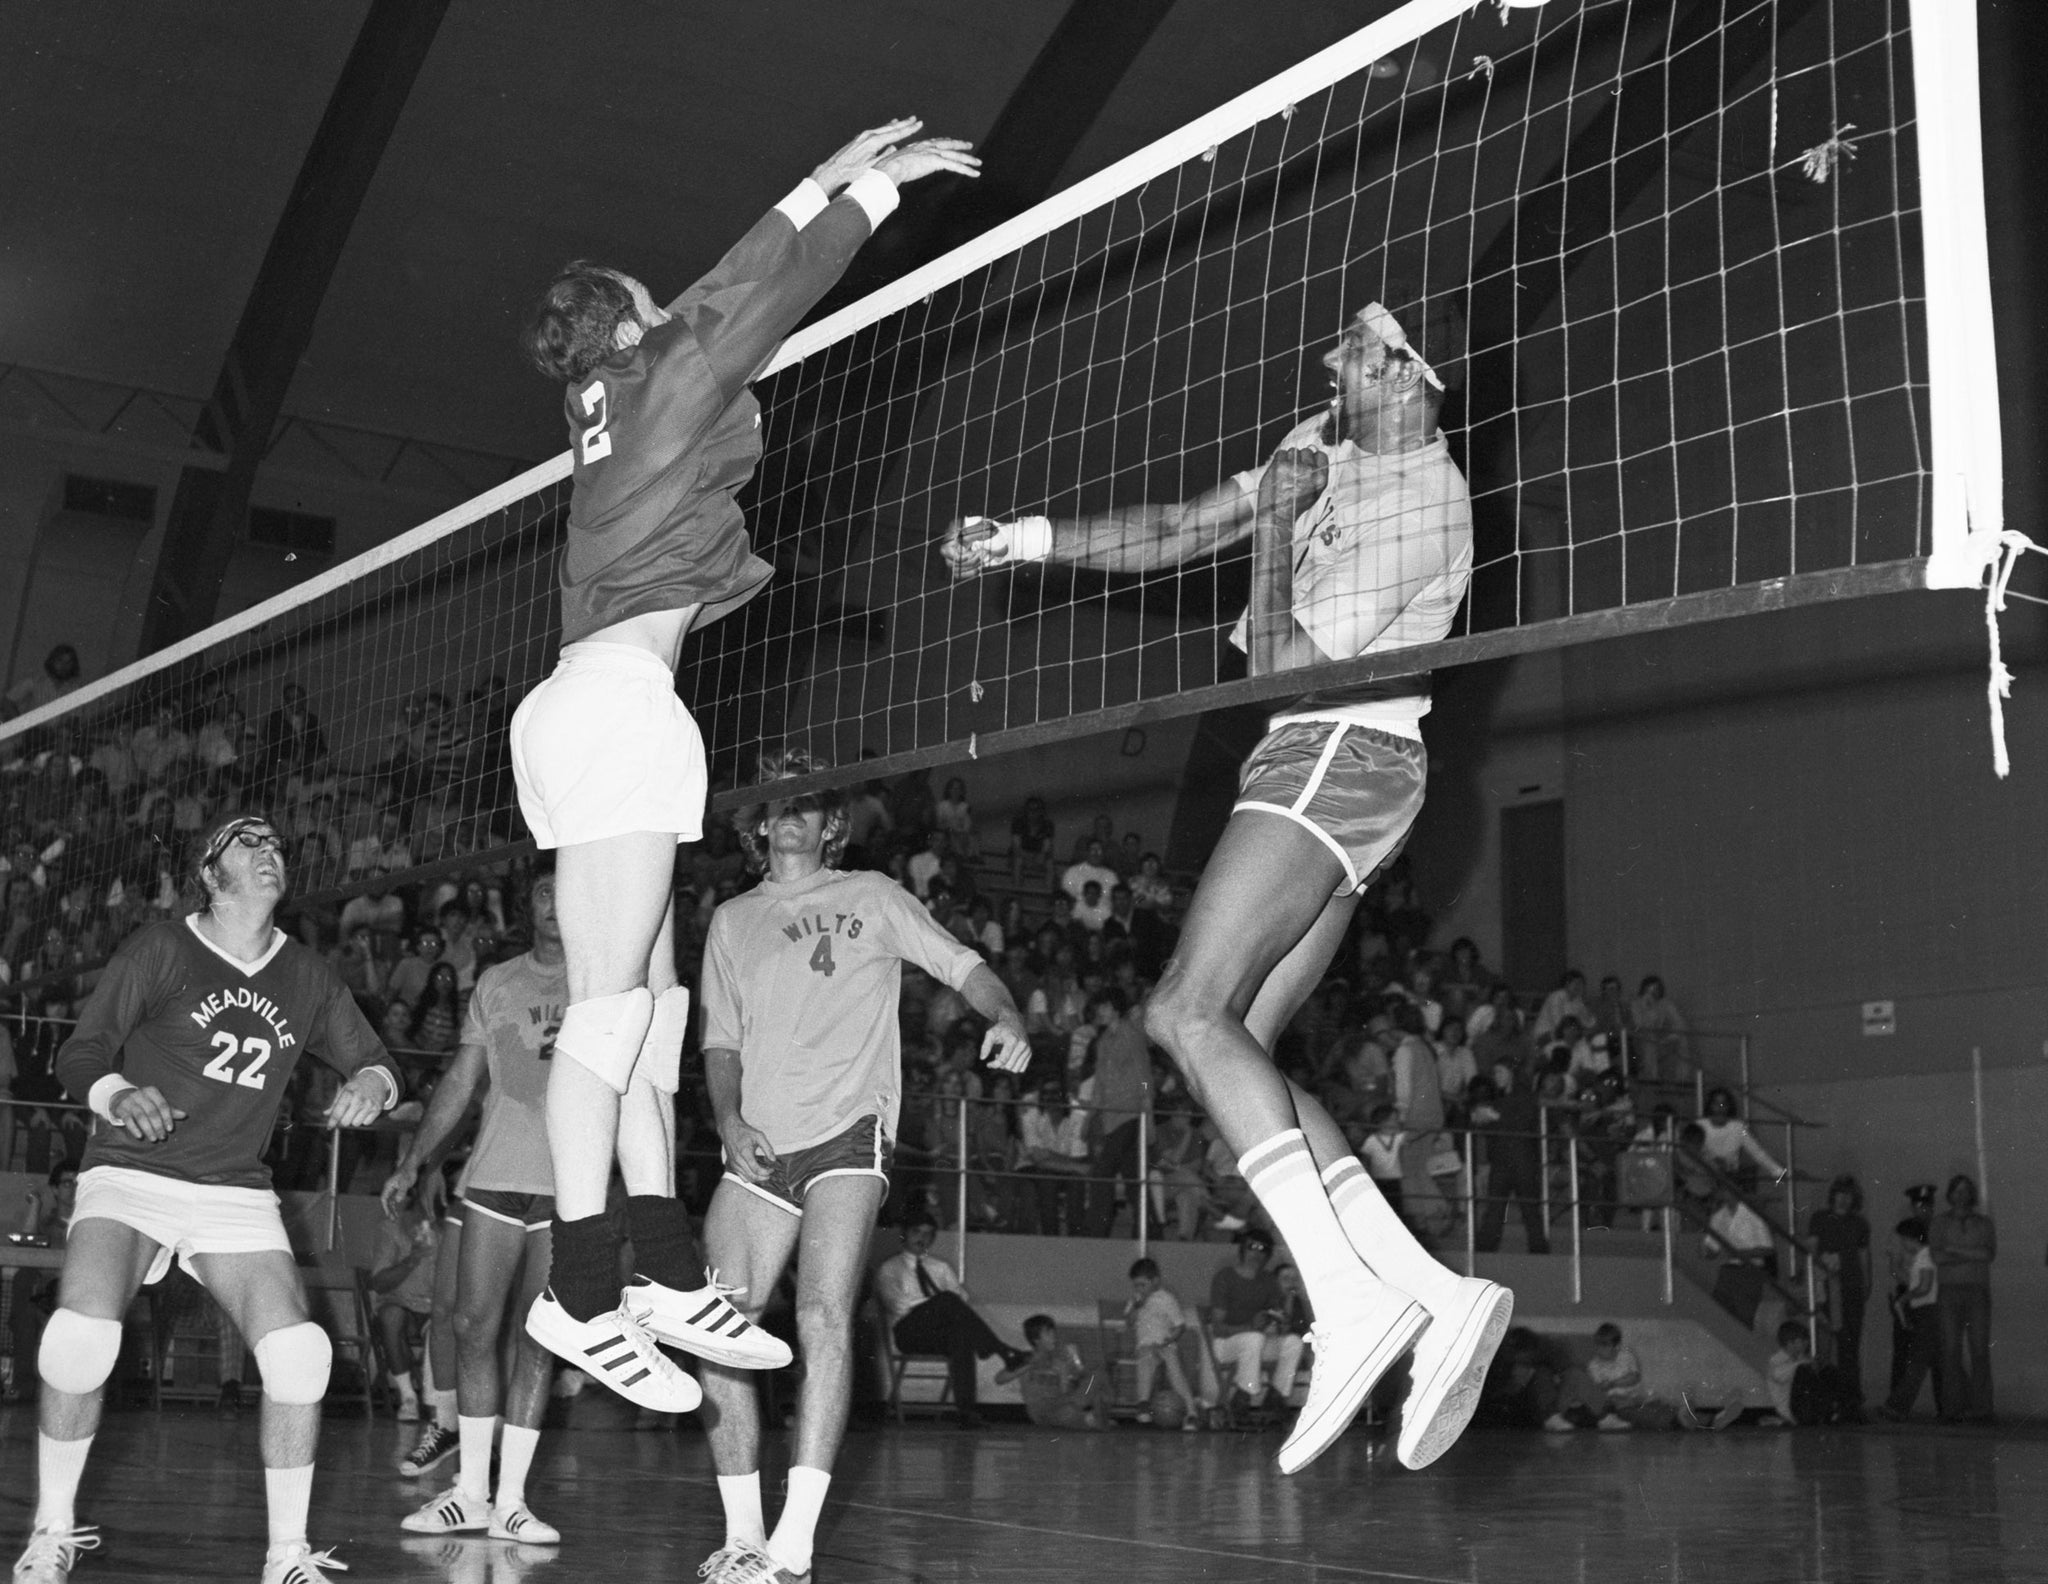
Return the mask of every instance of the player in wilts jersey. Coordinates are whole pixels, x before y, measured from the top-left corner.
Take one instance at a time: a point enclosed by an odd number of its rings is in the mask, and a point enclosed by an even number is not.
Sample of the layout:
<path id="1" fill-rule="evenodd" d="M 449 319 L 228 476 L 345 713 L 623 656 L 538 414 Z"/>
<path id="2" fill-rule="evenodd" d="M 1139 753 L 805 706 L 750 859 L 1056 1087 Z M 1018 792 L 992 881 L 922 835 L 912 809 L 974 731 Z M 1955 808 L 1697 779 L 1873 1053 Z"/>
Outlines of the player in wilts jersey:
<path id="1" fill-rule="evenodd" d="M 1240 1161 L 1240 1170 L 1294 1253 L 1317 1316 L 1309 1397 L 1278 1457 L 1283 1472 L 1300 1469 L 1344 1431 L 1378 1377 L 1414 1348 L 1396 1454 L 1415 1469 L 1441 1456 L 1471 1419 L 1489 1362 L 1509 1322 L 1513 1295 L 1494 1283 L 1460 1277 L 1430 1257 L 1378 1192 L 1328 1112 L 1270 1061 L 1271 1045 L 1324 974 L 1372 877 L 1400 852 L 1422 804 L 1427 762 L 1418 722 L 1430 703 L 1426 673 L 1302 698 L 1280 709 L 1242 771 L 1239 800 L 1203 874 L 1178 944 L 1147 1010 L 1147 1031 L 1167 1049 Z M 949 528 L 939 548 L 959 578 L 1012 562 L 1048 559 L 1110 570 L 1149 572 L 1250 540 L 1253 595 L 1234 636 L 1258 676 L 1431 642 L 1448 634 L 1472 570 L 1469 493 L 1437 423 L 1464 356 L 1465 325 L 1454 301 L 1393 285 L 1352 319 L 1322 360 L 1335 391 L 1327 408 L 1296 426 L 1269 462 L 1184 503 L 1125 507 L 1075 521 L 968 519 Z"/>
<path id="2" fill-rule="evenodd" d="M 524 330 L 524 350 L 544 373 L 563 381 L 575 472 L 561 578 L 564 646 L 558 668 L 522 703 L 509 732 L 521 809 L 541 849 L 557 849 L 557 896 L 570 994 L 546 1099 L 556 1187 L 552 1283 L 527 1318 L 535 1337 L 566 1358 L 631 1354 L 632 1368 L 604 1371 L 607 1382 L 644 1408 L 685 1411 L 698 1394 L 648 1334 L 725 1364 L 774 1368 L 790 1360 L 786 1346 L 744 1322 L 705 1272 L 674 1190 L 673 1102 L 689 1006 L 673 965 L 672 886 L 675 844 L 700 837 L 707 782 L 703 744 L 672 677 L 685 633 L 733 612 L 761 588 L 772 569 L 752 552 L 735 498 L 761 457 L 760 409 L 746 387 L 896 204 L 898 185 L 942 172 L 975 175 L 977 163 L 958 139 L 905 141 L 920 125 L 908 118 L 862 134 L 797 186 L 704 277 L 664 309 L 635 278 L 588 263 L 570 264 L 547 289 Z M 637 1272 L 621 1295 L 616 1238 L 602 1214 L 614 1154 L 624 1179 Z"/>
<path id="3" fill-rule="evenodd" d="M 911 962 L 953 987 L 989 1022 L 983 1057 L 1003 1071 L 1022 1071 L 1031 1057 L 1023 1022 L 1008 990 L 978 956 L 938 926 L 908 892 L 884 875 L 832 868 L 847 840 L 843 797 L 830 793 L 771 800 L 734 818 L 753 867 L 767 872 L 756 888 L 719 906 L 711 921 L 702 970 L 706 1072 L 726 1166 L 706 1216 L 705 1241 L 712 1265 L 743 1280 L 749 1313 L 756 1315 L 796 1253 L 798 1334 L 805 1364 L 784 1506 L 772 1538 L 765 1531 L 760 1484 L 761 1417 L 752 1380 L 713 1364 L 703 1371 L 708 1432 L 727 1523 L 726 1545 L 701 1569 L 712 1584 L 800 1584 L 809 1577 L 814 1532 L 847 1419 L 853 1378 L 852 1316 L 864 1274 L 868 1240 L 884 1197 L 902 1097 L 898 1002 L 902 963 Z M 793 752 L 764 767 L 764 782 L 823 768 Z"/>
<path id="4" fill-rule="evenodd" d="M 525 1483 L 536 1449 L 553 1373 L 553 1355 L 520 1329 L 508 1380 L 501 1381 L 500 1340 L 508 1311 L 523 1316 L 549 1280 L 553 1180 L 545 1124 L 547 1073 L 567 994 L 553 874 L 543 869 L 528 884 L 528 913 L 534 944 L 530 952 L 486 970 L 475 984 L 458 1050 L 434 1092 L 423 1119 L 381 1193 L 387 1214 L 397 1215 L 413 1192 L 421 1170 L 461 1124 L 480 1086 L 486 1087 L 477 1138 L 458 1183 L 461 1229 L 454 1321 L 457 1342 L 459 1463 L 456 1484 L 401 1521 L 413 1533 L 473 1533 L 532 1544 L 557 1544 L 560 1531 L 535 1516 L 525 1501 Z M 504 1420 L 495 1500 L 490 1485 L 493 1443 L 501 1412 Z M 593 1359 L 583 1366 L 597 1375 L 604 1363 Z"/>
<path id="5" fill-rule="evenodd" d="M 220 1303 L 253 1349 L 262 1376 L 261 1453 L 266 1475 L 270 1541 L 262 1584 L 320 1584 L 339 1563 L 309 1547 L 306 1529 L 320 1410 L 332 1363 L 329 1336 L 309 1319 L 303 1289 L 262 1155 L 299 1057 L 309 1053 L 348 1077 L 325 1116 L 330 1126 L 366 1125 L 399 1099 L 398 1073 L 343 983 L 319 955 L 287 937 L 272 921 L 288 884 L 281 839 L 267 819 L 237 815 L 217 824 L 203 845 L 195 876 L 205 906 L 187 917 L 146 926 L 129 937 L 113 956 L 55 1061 L 59 1079 L 100 1118 L 84 1156 L 58 1301 L 40 1344 L 39 1491 L 33 1534 L 13 1576 L 30 1584 L 66 1580 L 80 1552 L 100 1544 L 95 1530 L 75 1526 L 74 1499 L 121 1342 L 121 1318 L 141 1285 L 162 1279 L 174 1256 Z"/>

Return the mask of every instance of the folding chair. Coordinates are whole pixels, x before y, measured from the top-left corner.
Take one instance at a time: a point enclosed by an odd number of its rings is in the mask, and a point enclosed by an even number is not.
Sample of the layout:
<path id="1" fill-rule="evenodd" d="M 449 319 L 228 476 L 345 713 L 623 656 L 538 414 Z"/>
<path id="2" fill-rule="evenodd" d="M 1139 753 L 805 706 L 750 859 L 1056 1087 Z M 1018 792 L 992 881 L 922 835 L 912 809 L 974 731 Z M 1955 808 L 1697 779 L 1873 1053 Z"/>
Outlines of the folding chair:
<path id="1" fill-rule="evenodd" d="M 878 1326 L 888 1378 L 887 1401 L 891 1417 L 902 1424 L 908 1411 L 942 1412 L 951 1405 L 952 1392 L 949 1357 L 943 1353 L 905 1352 L 897 1348 L 891 1323 L 883 1312 Z M 916 1400 L 906 1403 L 901 1392 L 905 1379 L 921 1381 L 936 1379 L 940 1384 L 940 1395 L 932 1401 Z"/>

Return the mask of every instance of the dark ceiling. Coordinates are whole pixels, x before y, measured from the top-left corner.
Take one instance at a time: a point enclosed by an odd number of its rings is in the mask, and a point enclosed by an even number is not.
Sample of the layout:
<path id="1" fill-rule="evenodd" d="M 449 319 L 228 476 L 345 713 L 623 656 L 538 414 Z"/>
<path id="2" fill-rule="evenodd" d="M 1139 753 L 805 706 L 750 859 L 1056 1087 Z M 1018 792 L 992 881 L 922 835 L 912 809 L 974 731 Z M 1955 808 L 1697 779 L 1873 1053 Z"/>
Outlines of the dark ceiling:
<path id="1" fill-rule="evenodd" d="M 287 401 L 286 412 L 537 460 L 560 446 L 556 400 L 510 348 L 517 316 L 540 280 L 571 255 L 612 259 L 671 292 L 686 283 L 811 166 L 859 128 L 905 112 L 924 115 L 930 130 L 979 139 L 987 133 L 1068 8 L 1068 0 L 784 0 L 777 4 L 453 0 L 356 221 Z M 211 389 L 274 227 L 367 9 L 366 0 L 184 0 L 176 6 L 117 0 L 85 6 L 0 0 L 0 147 L 0 360 L 199 397 Z M 1391 0 L 1177 0 L 1066 163 L 1064 186 L 1394 8 Z"/>

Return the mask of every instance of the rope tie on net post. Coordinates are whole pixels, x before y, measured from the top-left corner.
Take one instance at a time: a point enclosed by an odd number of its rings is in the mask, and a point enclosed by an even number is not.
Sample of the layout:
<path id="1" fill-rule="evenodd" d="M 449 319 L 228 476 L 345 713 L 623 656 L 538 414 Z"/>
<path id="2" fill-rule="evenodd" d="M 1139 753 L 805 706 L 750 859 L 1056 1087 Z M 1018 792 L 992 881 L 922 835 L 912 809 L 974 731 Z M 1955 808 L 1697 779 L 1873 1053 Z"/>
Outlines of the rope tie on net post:
<path id="1" fill-rule="evenodd" d="M 2001 530 L 1989 568 L 1985 612 L 1990 661 L 1987 694 L 1995 773 L 2001 780 L 2010 774 L 2010 762 L 2005 738 L 2004 701 L 2010 697 L 2013 676 L 2003 661 L 1998 615 L 2005 609 L 2008 585 L 2020 556 L 2026 552 L 2048 553 L 2045 549 L 2018 530 Z"/>

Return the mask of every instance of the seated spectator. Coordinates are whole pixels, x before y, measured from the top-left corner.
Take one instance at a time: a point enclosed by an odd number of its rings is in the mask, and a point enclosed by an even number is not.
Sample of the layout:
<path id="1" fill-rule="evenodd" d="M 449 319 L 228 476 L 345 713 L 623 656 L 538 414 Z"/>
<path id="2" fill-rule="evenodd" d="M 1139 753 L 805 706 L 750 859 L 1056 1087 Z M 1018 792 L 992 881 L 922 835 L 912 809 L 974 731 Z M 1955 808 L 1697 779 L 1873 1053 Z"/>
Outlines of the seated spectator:
<path id="1" fill-rule="evenodd" d="M 1111 861 L 1110 855 L 1117 846 L 1112 817 L 1106 813 L 1098 813 L 1093 820 L 1090 831 L 1075 841 L 1071 857 L 1072 862 L 1081 862 L 1086 858 L 1091 844 L 1099 844 L 1101 851 L 1100 862 L 1108 865 Z"/>
<path id="2" fill-rule="evenodd" d="M 976 1358 L 1001 1357 L 1007 1369 L 1018 1370 L 1031 1355 L 1004 1342 L 971 1305 L 971 1297 L 948 1262 L 931 1252 L 938 1226 L 928 1215 L 913 1214 L 902 1226 L 903 1250 L 882 1263 L 875 1272 L 875 1289 L 896 1346 L 903 1353 L 946 1354 L 958 1422 L 967 1427 L 979 1426 Z"/>
<path id="3" fill-rule="evenodd" d="M 1369 1130 L 1362 1142 L 1359 1153 L 1381 1195 L 1398 1215 L 1402 1212 L 1404 1203 L 1403 1150 L 1408 1138 L 1401 1126 L 1400 1112 L 1394 1104 L 1384 1103 L 1374 1109 L 1369 1119 Z"/>
<path id="4" fill-rule="evenodd" d="M 1608 1070 L 1609 1059 L 1605 1049 L 1597 1049 L 1585 1035 L 1583 1026 L 1576 1016 L 1566 1015 L 1553 1029 L 1549 1039 L 1541 1043 L 1541 1056 L 1546 1067 L 1563 1071 L 1567 1076 L 1569 1088 L 1575 1093 L 1588 1086 L 1594 1077 Z"/>
<path id="5" fill-rule="evenodd" d="M 1081 1230 L 1089 1154 L 1086 1111 L 1068 1107 L 1065 1087 L 1055 1079 L 1039 1084 L 1033 1102 L 1019 1111 L 1019 1170 L 1036 1180 L 1037 1231 L 1043 1235 L 1059 1235 L 1063 1221 L 1069 1235 Z"/>
<path id="6" fill-rule="evenodd" d="M 1687 1024 L 1677 1008 L 1667 997 L 1663 980 L 1655 974 L 1644 977 L 1630 1010 L 1631 1046 L 1636 1076 L 1651 1080 L 1683 1078 L 1685 1069 Z"/>
<path id="7" fill-rule="evenodd" d="M 1049 872 L 1056 835 L 1042 799 L 1031 797 L 1026 799 L 1022 809 L 1011 821 L 1010 862 L 1013 884 L 1021 883 L 1025 869 L 1029 867 L 1036 873 Z"/>
<path id="8" fill-rule="evenodd" d="M 1707 1162 L 1718 1171 L 1735 1179 L 1746 1192 L 1754 1188 L 1759 1168 L 1780 1183 L 1786 1172 L 1752 1135 L 1746 1123 L 1735 1115 L 1736 1103 L 1732 1090 L 1719 1086 L 1708 1093 L 1705 1116 L 1699 1119 L 1702 1135 L 1700 1148 Z"/>
<path id="9" fill-rule="evenodd" d="M 1232 1233 L 1245 1229 L 1258 1209 L 1256 1198 L 1238 1167 L 1238 1158 L 1211 1119 L 1205 1117 L 1200 1125 L 1204 1139 L 1203 1170 L 1208 1188 L 1208 1198 L 1216 1213 L 1212 1225 L 1216 1231 Z"/>
<path id="10" fill-rule="evenodd" d="M 844 862 L 848 869 L 875 867 L 894 824 L 883 785 L 876 780 L 863 784 L 852 793 L 847 804 L 848 839 Z"/>
<path id="11" fill-rule="evenodd" d="M 1086 840 L 1083 855 L 1065 869 L 1060 877 L 1059 888 L 1077 904 L 1082 902 L 1086 885 L 1092 882 L 1098 887 L 1098 898 L 1105 898 L 1118 881 L 1117 873 L 1107 865 L 1105 843 L 1098 838 L 1091 837 Z M 1106 918 L 1107 908 L 1104 902 L 1103 911 Z"/>
<path id="12" fill-rule="evenodd" d="M 1515 1001 L 1512 988 L 1499 984 L 1490 992 L 1488 1003 L 1474 1011 L 1467 1024 L 1476 1062 L 1483 1073 L 1504 1064 L 1510 1065 L 1524 1078 L 1530 1077 L 1535 1060 L 1535 1043 L 1526 1030 L 1521 1012 Z"/>
<path id="13" fill-rule="evenodd" d="M 1644 1383 L 1638 1356 L 1624 1344 L 1621 1329 L 1609 1321 L 1595 1330 L 1593 1356 L 1586 1367 L 1587 1376 L 1600 1398 L 1590 1406 L 1597 1412 L 1596 1428 L 1609 1431 L 1642 1428 L 1670 1429 L 1678 1426 L 1678 1409 L 1654 1397 Z"/>
<path id="14" fill-rule="evenodd" d="M 1428 958 L 1418 955 L 1409 968 L 1405 983 L 1395 988 L 1395 993 L 1418 1009 L 1422 1018 L 1424 1035 L 1433 1037 L 1438 1033 L 1444 1014 L 1442 1003 L 1436 998 L 1434 969 Z"/>
<path id="15" fill-rule="evenodd" d="M 1370 1118 L 1380 1106 L 1392 1100 L 1392 1071 L 1384 1048 L 1372 1029 L 1341 1034 L 1332 1050 L 1342 1081 L 1327 1086 L 1324 1092 L 1326 1108 L 1356 1146 L 1371 1128 Z"/>
<path id="16" fill-rule="evenodd" d="M 1234 1387 L 1254 1410 L 1265 1404 L 1270 1392 L 1279 1407 L 1285 1405 L 1292 1391 L 1304 1347 L 1303 1337 L 1282 1332 L 1284 1295 L 1268 1265 L 1272 1255 L 1272 1238 L 1259 1228 L 1248 1228 L 1238 1235 L 1236 1259 L 1215 1272 L 1210 1291 L 1210 1328 L 1218 1362 L 1235 1367 Z M 1273 1367 L 1270 1389 L 1262 1376 L 1266 1365 Z"/>
<path id="17" fill-rule="evenodd" d="M 1098 1431 L 1109 1429 L 1100 1382 L 1095 1375 L 1087 1371 L 1075 1346 L 1060 1340 L 1056 1321 L 1046 1314 L 1034 1314 L 1023 1322 L 1023 1332 L 1030 1350 L 1028 1356 L 1014 1367 L 1006 1367 L 994 1377 L 998 1385 L 1018 1381 L 1029 1421 L 1037 1426 Z"/>
<path id="18" fill-rule="evenodd" d="M 0 1279 L 8 1288 L 8 1343 L 13 1369 L 3 1397 L 7 1402 L 21 1399 L 34 1375 L 42 1331 L 56 1305 L 61 1271 L 25 1266 L 0 1269 Z M 48 1168 L 45 1187 L 31 1191 L 25 1198 L 18 1235 L 35 1246 L 63 1249 L 75 1206 L 78 1169 L 75 1156 L 60 1158 Z M 0 1113 L 0 1125 L 13 1132 L 13 1112 Z"/>
<path id="19" fill-rule="evenodd" d="M 968 910 L 971 931 L 968 943 L 979 948 L 992 963 L 1003 961 L 1007 939 L 1001 924 L 996 922 L 993 904 L 984 896 L 975 896 L 970 903 Z"/>
<path id="20" fill-rule="evenodd" d="M 386 983 L 386 994 L 392 1004 L 404 1006 L 408 1019 L 425 990 L 431 969 L 442 955 L 443 941 L 437 926 L 429 925 L 417 930 L 406 944 L 405 953 L 391 969 Z"/>
<path id="21" fill-rule="evenodd" d="M 462 1020 L 463 1004 L 454 966 L 444 960 L 434 964 L 430 970 L 427 984 L 406 1026 L 404 1044 L 412 1050 L 437 1054 L 452 1051 L 457 1047 Z"/>
<path id="22" fill-rule="evenodd" d="M 1159 1266 L 1150 1258 L 1135 1260 L 1128 1272 L 1132 1293 L 1123 1315 L 1130 1330 L 1136 1367 L 1135 1397 L 1142 1406 L 1136 1417 L 1140 1424 L 1153 1423 L 1151 1408 L 1156 1378 L 1163 1371 L 1168 1386 L 1191 1411 L 1181 1421 L 1182 1430 L 1197 1430 L 1199 1421 L 1214 1404 L 1190 1384 L 1181 1355 L 1181 1339 L 1187 1328 L 1187 1317 L 1176 1295 L 1162 1283 Z"/>
<path id="23" fill-rule="evenodd" d="M 914 896 L 928 900 L 933 882 L 940 876 L 941 861 L 947 850 L 947 835 L 942 831 L 934 829 L 925 832 L 924 847 L 909 858 L 906 867 L 907 887 Z"/>
<path id="24" fill-rule="evenodd" d="M 4 697 L 5 710 L 0 712 L 0 719 L 10 719 L 42 707 L 76 690 L 84 681 L 76 649 L 68 643 L 60 643 L 48 651 L 40 671 L 24 677 L 9 688 Z"/>
<path id="25" fill-rule="evenodd" d="M 1202 1164 L 1203 1147 L 1200 1130 L 1193 1114 L 1182 1105 L 1162 1106 L 1153 1136 L 1148 1168 L 1155 1218 L 1164 1236 L 1185 1241 L 1197 1237 L 1208 1198 Z"/>
<path id="26" fill-rule="evenodd" d="M 1120 878 L 1127 882 L 1138 874 L 1142 866 L 1143 848 L 1141 833 L 1131 830 L 1123 833 L 1119 841 L 1107 854 L 1108 863 L 1117 871 Z"/>
<path id="27" fill-rule="evenodd" d="M 1777 1331 L 1778 1347 L 1768 1361 L 1766 1373 L 1774 1414 L 1764 1422 L 1790 1426 L 1800 1426 L 1833 1423 L 1840 1417 L 1840 1392 L 1831 1369 L 1814 1361 L 1811 1338 L 1805 1325 L 1790 1319 L 1780 1324 Z"/>
<path id="28" fill-rule="evenodd" d="M 374 1320 L 376 1345 L 386 1372 L 399 1397 L 398 1420 L 407 1423 L 420 1419 L 420 1405 L 414 1374 L 418 1360 L 416 1351 L 432 1310 L 439 1237 L 436 1221 L 412 1199 L 399 1216 L 381 1221 L 368 1285 L 377 1296 Z"/>
<path id="29" fill-rule="evenodd" d="M 978 852 L 973 816 L 964 779 L 955 776 L 947 781 L 943 794 L 935 808 L 935 827 L 945 838 L 950 851 L 960 859 L 972 861 Z"/>
<path id="30" fill-rule="evenodd" d="M 442 961 L 454 969 L 459 987 L 465 996 L 473 988 L 479 968 L 484 964 L 494 938 L 490 919 L 472 914 L 465 902 L 453 899 L 438 909 L 437 921 L 443 944 Z"/>
<path id="31" fill-rule="evenodd" d="M 1108 898 L 1108 912 L 1101 925 L 1101 932 L 1107 941 L 1132 941 L 1137 925 L 1134 903 L 1134 894 L 1128 885 L 1119 882 L 1111 891 Z"/>
<path id="32" fill-rule="evenodd" d="M 1465 1108 L 1469 1086 L 1479 1073 L 1475 1055 L 1465 1038 L 1465 1024 L 1459 1016 L 1446 1014 L 1435 1042 L 1440 1091 L 1447 1109 L 1461 1114 Z"/>
<path id="33" fill-rule="evenodd" d="M 1076 922 L 1074 915 L 1075 900 L 1062 892 L 1053 895 L 1050 905 L 1051 916 L 1048 928 L 1056 945 L 1062 942 L 1070 946 L 1078 956 L 1085 948 L 1085 943 L 1091 933 Z M 1042 930 L 1039 947 L 1041 957 L 1048 955 Z"/>
<path id="34" fill-rule="evenodd" d="M 387 808 L 378 814 L 375 832 L 357 838 L 350 845 L 347 858 L 347 874 L 350 879 L 395 873 L 414 867 L 415 860 L 411 844 L 404 832 L 402 819 L 397 809 Z"/>
<path id="35" fill-rule="evenodd" d="M 1631 1004 L 1624 991 L 1621 979 L 1617 975 L 1607 974 L 1601 980 L 1597 993 L 1589 1004 L 1591 1016 L 1587 1023 L 1587 1032 L 1593 1037 L 1606 1036 L 1609 1049 L 1619 1055 L 1630 1026 Z"/>
<path id="36" fill-rule="evenodd" d="M 1140 913 L 1161 916 L 1172 913 L 1174 903 L 1173 885 L 1163 872 L 1162 860 L 1156 852 L 1146 852 L 1141 857 L 1136 871 L 1129 880 L 1135 909 Z"/>
<path id="37" fill-rule="evenodd" d="M 1460 937 L 1452 943 L 1438 989 L 1448 1013 L 1464 1018 L 1489 1001 L 1497 979 L 1483 964 L 1476 944 L 1470 937 Z"/>
<path id="38" fill-rule="evenodd" d="M 1585 1000 L 1587 987 L 1585 975 L 1577 969 L 1570 969 L 1564 975 L 1559 986 L 1546 996 L 1534 1022 L 1532 1033 L 1539 1045 L 1545 1043 L 1566 1017 L 1575 1018 L 1582 1030 L 1592 1024 L 1592 1013 Z"/>
<path id="39" fill-rule="evenodd" d="M 331 966 L 374 1024 L 380 1020 L 383 1012 L 385 978 L 383 966 L 376 956 L 372 932 L 367 924 L 359 923 L 326 955 Z"/>
<path id="40" fill-rule="evenodd" d="M 1074 924 L 1091 933 L 1101 935 L 1112 915 L 1112 909 L 1101 884 L 1092 879 L 1084 883 L 1081 896 L 1073 908 L 1072 917 Z"/>

